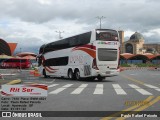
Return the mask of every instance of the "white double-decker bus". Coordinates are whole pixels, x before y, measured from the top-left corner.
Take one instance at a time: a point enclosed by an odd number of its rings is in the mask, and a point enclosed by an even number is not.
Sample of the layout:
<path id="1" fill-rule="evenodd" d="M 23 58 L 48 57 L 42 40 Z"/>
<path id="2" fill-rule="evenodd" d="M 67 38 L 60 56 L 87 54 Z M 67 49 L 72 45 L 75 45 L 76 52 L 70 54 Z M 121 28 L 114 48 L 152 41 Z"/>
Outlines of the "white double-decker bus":
<path id="1" fill-rule="evenodd" d="M 50 76 L 61 77 L 67 77 L 71 79 L 75 79 L 79 80 L 81 78 L 86 78 L 93 79 L 98 78 L 99 82 L 100 81 L 106 78 L 104 77 L 118 75 L 119 71 L 118 69 L 119 63 L 119 46 L 120 48 L 119 37 L 118 33 L 116 30 L 108 29 L 95 29 L 95 30 L 81 34 L 70 37 L 57 41 L 46 44 L 41 46 L 39 52 L 38 58 L 39 66 L 39 72 L 46 77 Z"/>

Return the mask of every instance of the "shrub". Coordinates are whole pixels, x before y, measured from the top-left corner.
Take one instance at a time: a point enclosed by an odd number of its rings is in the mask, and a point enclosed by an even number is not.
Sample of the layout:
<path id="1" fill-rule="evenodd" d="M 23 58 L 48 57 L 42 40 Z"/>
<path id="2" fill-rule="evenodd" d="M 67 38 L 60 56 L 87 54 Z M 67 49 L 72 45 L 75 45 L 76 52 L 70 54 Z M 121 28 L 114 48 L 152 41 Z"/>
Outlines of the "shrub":
<path id="1" fill-rule="evenodd" d="M 141 63 L 140 64 L 136 64 L 137 67 L 158 67 L 160 65 L 149 63 L 150 64 Z"/>
<path id="2" fill-rule="evenodd" d="M 125 64 L 120 64 L 120 67 L 132 67 L 128 64 L 124 63 Z"/>

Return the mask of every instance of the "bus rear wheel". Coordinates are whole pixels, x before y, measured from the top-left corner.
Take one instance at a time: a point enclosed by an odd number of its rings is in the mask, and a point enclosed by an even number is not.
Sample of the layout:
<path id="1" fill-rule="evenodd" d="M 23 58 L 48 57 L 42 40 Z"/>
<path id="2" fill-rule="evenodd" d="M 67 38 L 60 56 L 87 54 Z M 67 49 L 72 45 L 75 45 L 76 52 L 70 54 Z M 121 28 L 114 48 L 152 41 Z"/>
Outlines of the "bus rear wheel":
<path id="1" fill-rule="evenodd" d="M 75 72 L 75 78 L 76 80 L 80 80 L 80 73 L 78 69 L 76 69 Z"/>
<path id="2" fill-rule="evenodd" d="M 99 76 L 97 77 L 98 81 L 102 81 L 106 78 L 104 77 Z"/>
<path id="3" fill-rule="evenodd" d="M 95 77 L 88 77 L 86 78 L 85 79 L 85 80 L 90 81 L 94 81 L 95 79 Z"/>

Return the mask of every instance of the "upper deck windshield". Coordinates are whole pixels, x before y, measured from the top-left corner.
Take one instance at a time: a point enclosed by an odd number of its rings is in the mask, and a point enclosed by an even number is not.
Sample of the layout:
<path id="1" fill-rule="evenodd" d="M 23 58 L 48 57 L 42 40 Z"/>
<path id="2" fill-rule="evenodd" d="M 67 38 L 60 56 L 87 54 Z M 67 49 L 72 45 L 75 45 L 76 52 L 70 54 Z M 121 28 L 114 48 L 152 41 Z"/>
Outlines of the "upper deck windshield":
<path id="1" fill-rule="evenodd" d="M 97 30 L 96 33 L 96 40 L 109 41 L 118 41 L 118 35 L 117 31 L 113 30 Z"/>

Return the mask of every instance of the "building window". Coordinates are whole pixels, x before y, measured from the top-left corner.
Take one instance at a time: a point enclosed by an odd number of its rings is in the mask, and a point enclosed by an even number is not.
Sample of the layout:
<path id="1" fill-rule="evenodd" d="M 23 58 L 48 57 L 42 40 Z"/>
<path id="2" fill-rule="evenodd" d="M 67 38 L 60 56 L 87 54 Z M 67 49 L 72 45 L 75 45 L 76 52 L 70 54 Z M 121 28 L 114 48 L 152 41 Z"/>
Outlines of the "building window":
<path id="1" fill-rule="evenodd" d="M 129 43 L 128 42 L 125 46 L 126 51 L 125 49 L 126 53 L 130 53 L 133 54 L 133 45 Z"/>

